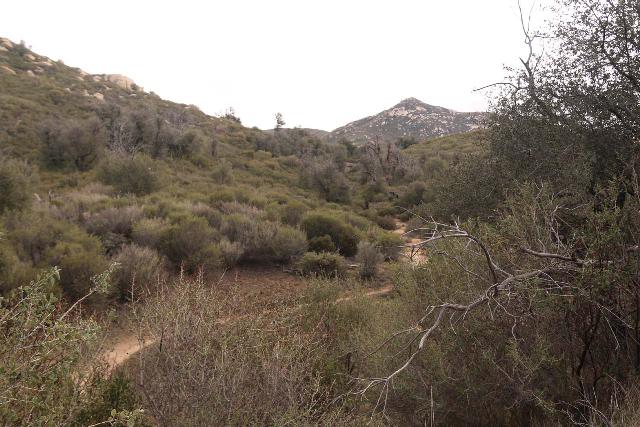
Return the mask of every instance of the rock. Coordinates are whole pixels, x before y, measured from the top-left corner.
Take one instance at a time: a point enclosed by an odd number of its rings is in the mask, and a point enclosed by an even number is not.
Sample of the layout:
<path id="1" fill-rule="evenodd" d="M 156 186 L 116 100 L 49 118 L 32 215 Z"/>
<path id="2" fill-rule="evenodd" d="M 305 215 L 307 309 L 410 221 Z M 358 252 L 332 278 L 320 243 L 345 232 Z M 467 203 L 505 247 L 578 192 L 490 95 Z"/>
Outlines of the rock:
<path id="1" fill-rule="evenodd" d="M 10 74 L 15 75 L 16 75 L 16 72 L 12 69 L 7 66 L 0 66 L 0 69 Z"/>
<path id="2" fill-rule="evenodd" d="M 35 75 L 33 71 L 29 70 L 27 70 L 26 74 L 31 77 L 35 77 Z"/>
<path id="3" fill-rule="evenodd" d="M 102 81 L 102 77 L 98 75 L 95 75 L 92 77 L 95 82 L 99 82 Z"/>
<path id="4" fill-rule="evenodd" d="M 111 82 L 115 84 L 121 88 L 127 90 L 141 90 L 142 88 L 136 84 L 133 80 L 123 75 L 117 74 L 109 74 L 105 76 L 107 81 Z"/>
<path id="5" fill-rule="evenodd" d="M 24 58 L 30 61 L 36 61 L 36 57 L 34 55 L 30 54 L 26 54 L 25 53 Z"/>
<path id="6" fill-rule="evenodd" d="M 0 52 L 8 52 L 8 49 L 5 47 L 1 45 L 0 46 Z"/>
<path id="7" fill-rule="evenodd" d="M 0 45 L 4 46 L 5 48 L 10 49 L 14 47 L 14 44 L 9 40 L 4 38 L 0 38 Z"/>
<path id="8" fill-rule="evenodd" d="M 94 93 L 93 96 L 97 99 L 101 101 L 104 101 L 104 95 L 102 93 L 98 92 Z"/>

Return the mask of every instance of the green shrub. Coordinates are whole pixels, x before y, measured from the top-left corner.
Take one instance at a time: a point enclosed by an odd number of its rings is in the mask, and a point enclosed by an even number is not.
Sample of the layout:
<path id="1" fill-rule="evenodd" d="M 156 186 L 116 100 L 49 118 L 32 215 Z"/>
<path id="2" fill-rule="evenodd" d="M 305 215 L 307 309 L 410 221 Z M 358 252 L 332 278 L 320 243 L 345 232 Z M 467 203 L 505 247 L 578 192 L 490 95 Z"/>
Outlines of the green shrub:
<path id="1" fill-rule="evenodd" d="M 419 181 L 415 182 L 412 182 L 406 192 L 402 196 L 399 201 L 400 205 L 407 208 L 418 205 L 422 203 L 430 202 L 433 198 L 433 190 L 429 189 L 426 183 Z"/>
<path id="2" fill-rule="evenodd" d="M 379 231 L 381 232 L 371 233 L 369 237 L 379 249 L 386 260 L 394 261 L 398 259 L 402 251 L 402 247 L 405 243 L 404 237 L 396 233 Z"/>
<path id="3" fill-rule="evenodd" d="M 188 131 L 182 135 L 169 141 L 167 148 L 170 155 L 176 158 L 185 158 L 191 156 L 198 151 L 201 146 L 200 136 L 195 131 Z"/>
<path id="4" fill-rule="evenodd" d="M 53 123 L 46 125 L 42 133 L 43 147 L 42 151 L 43 161 L 49 168 L 66 169 L 70 168 L 85 171 L 92 168 L 97 159 L 100 151 L 105 143 L 105 134 L 100 122 L 95 118 L 84 122 L 70 121 L 63 123 Z"/>
<path id="5" fill-rule="evenodd" d="M 307 244 L 304 233 L 291 227 L 274 222 L 263 220 L 256 220 L 244 214 L 235 214 L 225 216 L 221 228 L 221 233 L 227 237 L 230 241 L 239 243 L 243 250 L 242 259 L 248 261 L 269 261 L 288 262 L 300 257 L 306 250 Z"/>
<path id="6" fill-rule="evenodd" d="M 232 164 L 228 161 L 223 159 L 219 163 L 215 165 L 211 172 L 211 176 L 217 184 L 231 184 L 233 181 L 233 169 Z"/>
<path id="7" fill-rule="evenodd" d="M 375 245 L 367 241 L 361 241 L 358 245 L 358 251 L 356 257 L 356 261 L 360 264 L 359 269 L 359 273 L 362 278 L 368 278 L 375 277 L 377 273 L 378 265 L 382 262 L 384 258 Z"/>
<path id="8" fill-rule="evenodd" d="M 136 244 L 153 248 L 157 248 L 164 233 L 170 228 L 170 224 L 165 220 L 161 218 L 143 218 L 134 225 L 132 231 L 132 239 Z"/>
<path id="9" fill-rule="evenodd" d="M 20 285 L 27 274 L 28 267 L 19 259 L 13 248 L 0 232 L 0 295 L 5 295 L 12 289 Z"/>
<path id="10" fill-rule="evenodd" d="M 211 227 L 218 228 L 220 227 L 222 220 L 222 214 L 217 210 L 205 204 L 201 203 L 197 203 L 192 205 L 190 210 L 193 215 L 200 217 L 205 218 Z"/>
<path id="11" fill-rule="evenodd" d="M 4 159 L 0 158 L 0 214 L 10 210 L 18 210 L 22 209 L 28 205 L 31 195 L 31 188 L 34 175 L 32 170 L 26 162 L 9 159 Z"/>
<path id="12" fill-rule="evenodd" d="M 114 256 L 113 260 L 119 264 L 118 269 L 114 276 L 115 285 L 114 290 L 114 296 L 121 301 L 128 301 L 133 295 L 134 299 L 138 298 L 145 289 L 149 289 L 158 280 L 158 276 L 161 272 L 164 264 L 162 257 L 153 249 L 130 244 L 122 247 L 120 251 Z"/>
<path id="13" fill-rule="evenodd" d="M 113 375 L 105 378 L 98 379 L 92 386 L 92 394 L 89 398 L 87 404 L 80 408 L 71 425 L 75 426 L 104 425 L 104 420 L 112 419 L 112 411 L 126 411 L 131 412 L 137 407 L 138 401 L 135 390 L 131 380 L 122 373 L 117 372 Z M 137 423 L 136 418 L 131 418 L 129 425 L 137 427 L 147 426 L 148 424 L 141 420 Z M 124 426 L 124 423 L 115 421 L 106 425 L 119 426 Z"/>
<path id="14" fill-rule="evenodd" d="M 237 242 L 232 242 L 227 239 L 223 237 L 218 244 L 223 265 L 226 267 L 231 267 L 235 265 L 241 258 L 244 252 L 241 244 Z"/>
<path id="15" fill-rule="evenodd" d="M 322 236 L 316 237 L 309 239 L 309 249 L 310 251 L 319 253 L 324 252 L 336 252 L 336 247 L 329 235 L 324 235 Z"/>
<path id="16" fill-rule="evenodd" d="M 386 230 L 392 230 L 396 229 L 396 222 L 394 218 L 390 216 L 376 216 L 375 221 L 377 225 Z"/>
<path id="17" fill-rule="evenodd" d="M 324 253 L 306 252 L 301 260 L 300 265 L 301 270 L 304 275 L 314 275 L 326 277 L 334 277 L 345 276 L 347 269 L 346 260 L 341 255 L 334 253 Z"/>
<path id="18" fill-rule="evenodd" d="M 64 293 L 72 300 L 76 300 L 87 294 L 90 290 L 92 285 L 91 278 L 107 270 L 109 265 L 102 252 L 102 248 L 98 239 L 91 236 L 85 235 L 74 241 L 60 241 L 54 246 L 48 249 L 45 256 L 49 265 L 60 267 L 60 285 Z M 94 303 L 97 300 L 93 298 Z"/>
<path id="19" fill-rule="evenodd" d="M 341 255 L 346 256 L 352 256 L 356 254 L 359 237 L 355 228 L 335 217 L 324 213 L 313 213 L 304 217 L 302 223 L 302 227 L 306 232 L 308 239 L 312 239 L 316 237 L 321 237 L 328 234 Z"/>
<path id="20" fill-rule="evenodd" d="M 281 221 L 286 224 L 293 226 L 297 226 L 300 222 L 304 214 L 308 209 L 304 203 L 294 200 L 287 203 L 281 207 L 280 214 Z"/>
<path id="21" fill-rule="evenodd" d="M 37 268 L 52 266 L 61 267 L 60 284 L 64 292 L 73 299 L 81 297 L 89 290 L 91 277 L 107 269 L 107 263 L 103 252 L 103 248 L 97 237 L 91 236 L 74 224 L 51 217 L 46 212 L 39 211 L 8 218 L 6 222 L 7 232 L 7 239 L 12 243 L 20 260 Z"/>
<path id="22" fill-rule="evenodd" d="M 57 285 L 58 273 L 53 269 L 47 269 L 32 283 L 21 287 L 0 304 L 0 328 L 2 335 L 0 342 L 0 357 L 3 363 L 0 372 L 0 387 L 3 397 L 0 406 L 0 419 L 5 426 L 67 426 L 104 424 L 112 414 L 112 409 L 116 409 L 115 417 L 123 423 L 107 423 L 114 426 L 119 425 L 142 426 L 135 419 L 122 417 L 121 409 L 135 410 L 132 399 L 133 393 L 121 387 L 107 387 L 104 394 L 102 384 L 113 380 L 101 380 L 101 367 L 95 362 L 97 358 L 87 357 L 87 349 L 92 349 L 97 340 L 99 329 L 98 323 L 88 316 L 79 316 L 76 309 L 69 314 L 67 305 L 51 294 L 51 289 Z M 141 414 L 137 411 L 139 421 Z"/>
<path id="23" fill-rule="evenodd" d="M 196 217 L 192 217 L 168 228 L 163 234 L 161 238 L 160 245 L 162 252 L 177 266 L 181 265 L 189 272 L 194 272 L 201 266 L 213 267 L 220 261 L 219 256 L 219 251 L 214 244 L 216 240 L 216 232 L 212 229 L 204 218 Z"/>
<path id="24" fill-rule="evenodd" d="M 273 254 L 273 259 L 277 261 L 286 262 L 290 262 L 299 258 L 307 251 L 307 241 L 304 233 L 301 231 L 290 227 L 278 225 L 274 223 L 276 229 L 274 234 L 269 241 Z"/>
<path id="25" fill-rule="evenodd" d="M 98 169 L 98 177 L 103 183 L 113 186 L 119 193 L 124 194 L 146 195 L 156 190 L 159 184 L 153 161 L 144 155 L 138 155 L 134 157 L 114 156 L 107 159 L 101 163 Z"/>
<path id="26" fill-rule="evenodd" d="M 85 225 L 88 231 L 99 236 L 105 236 L 109 233 L 118 234 L 122 235 L 126 237 L 130 237 L 135 223 L 143 217 L 143 213 L 142 208 L 135 206 L 125 206 L 123 207 L 112 207 L 104 209 L 90 216 L 86 221 Z"/>

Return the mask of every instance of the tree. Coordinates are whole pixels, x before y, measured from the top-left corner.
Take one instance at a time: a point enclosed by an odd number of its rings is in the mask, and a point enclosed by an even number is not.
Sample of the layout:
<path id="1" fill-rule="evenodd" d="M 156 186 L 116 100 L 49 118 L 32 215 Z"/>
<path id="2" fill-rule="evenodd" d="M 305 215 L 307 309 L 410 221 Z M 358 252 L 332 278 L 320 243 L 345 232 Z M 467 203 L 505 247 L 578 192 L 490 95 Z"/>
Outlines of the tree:
<path id="1" fill-rule="evenodd" d="M 278 112 L 275 116 L 276 122 L 275 130 L 279 130 L 283 128 L 286 124 L 286 122 L 285 122 L 282 114 Z"/>
<path id="2" fill-rule="evenodd" d="M 224 118 L 235 122 L 239 124 L 241 124 L 241 120 L 238 116 L 233 107 L 229 107 L 225 112 L 223 116 Z"/>
<path id="3" fill-rule="evenodd" d="M 42 153 L 44 163 L 52 168 L 63 169 L 72 168 L 81 171 L 86 171 L 94 165 L 105 142 L 104 131 L 102 125 L 98 119 L 94 118 L 81 122 L 73 120 L 61 122 L 51 122 L 45 125 L 42 133 L 43 149 Z"/>
<path id="4" fill-rule="evenodd" d="M 6 211 L 22 209 L 28 205 L 31 195 L 30 193 L 34 176 L 34 173 L 27 163 L 7 158 L 0 157 L 0 187 L 3 191 L 0 191 L 0 215 Z"/>

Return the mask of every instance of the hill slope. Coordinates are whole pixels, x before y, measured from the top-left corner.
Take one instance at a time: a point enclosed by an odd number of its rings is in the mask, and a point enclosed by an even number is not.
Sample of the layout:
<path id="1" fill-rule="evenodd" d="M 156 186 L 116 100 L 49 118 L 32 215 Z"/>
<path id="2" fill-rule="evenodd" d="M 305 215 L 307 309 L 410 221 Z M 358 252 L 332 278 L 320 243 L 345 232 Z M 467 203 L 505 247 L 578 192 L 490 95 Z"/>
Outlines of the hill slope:
<path id="1" fill-rule="evenodd" d="M 476 112 L 459 112 L 441 107 L 429 105 L 415 98 L 408 98 L 389 109 L 377 114 L 350 123 L 331 132 L 330 139 L 335 140 L 345 138 L 359 144 L 364 143 L 377 137 L 384 141 L 394 141 L 401 137 L 422 140 L 430 138 L 465 132 L 481 127 L 485 114 Z"/>

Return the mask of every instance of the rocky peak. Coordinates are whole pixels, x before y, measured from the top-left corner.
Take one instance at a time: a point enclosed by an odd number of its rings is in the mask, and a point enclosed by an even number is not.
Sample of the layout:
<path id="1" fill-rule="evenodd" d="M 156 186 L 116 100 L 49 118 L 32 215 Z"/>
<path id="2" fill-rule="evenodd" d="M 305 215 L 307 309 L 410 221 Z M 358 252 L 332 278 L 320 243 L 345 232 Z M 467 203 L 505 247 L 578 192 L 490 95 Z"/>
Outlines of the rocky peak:
<path id="1" fill-rule="evenodd" d="M 469 131 L 481 126 L 484 113 L 464 113 L 441 107 L 427 104 L 415 98 L 407 98 L 394 106 L 373 116 L 367 117 L 348 124 L 332 132 L 332 139 L 346 138 L 358 143 L 364 143 L 374 138 L 390 141 L 394 141 L 402 137 L 408 137 L 422 139 Z"/>

